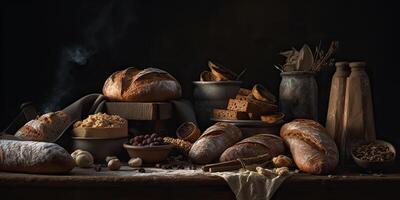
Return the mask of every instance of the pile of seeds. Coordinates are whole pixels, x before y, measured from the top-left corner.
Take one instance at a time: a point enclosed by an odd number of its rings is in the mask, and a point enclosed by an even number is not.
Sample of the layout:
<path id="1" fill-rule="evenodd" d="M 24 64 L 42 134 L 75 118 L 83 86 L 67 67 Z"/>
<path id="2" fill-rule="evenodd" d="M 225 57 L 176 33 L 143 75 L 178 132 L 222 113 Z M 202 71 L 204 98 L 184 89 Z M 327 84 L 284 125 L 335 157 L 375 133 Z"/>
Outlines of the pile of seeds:
<path id="1" fill-rule="evenodd" d="M 395 155 L 390 149 L 387 145 L 386 145 L 373 142 L 368 144 L 367 144 L 359 146 L 360 147 L 355 148 L 354 152 L 353 152 L 356 157 L 362 160 L 365 160 L 371 162 L 381 162 L 386 161 L 393 160 Z"/>

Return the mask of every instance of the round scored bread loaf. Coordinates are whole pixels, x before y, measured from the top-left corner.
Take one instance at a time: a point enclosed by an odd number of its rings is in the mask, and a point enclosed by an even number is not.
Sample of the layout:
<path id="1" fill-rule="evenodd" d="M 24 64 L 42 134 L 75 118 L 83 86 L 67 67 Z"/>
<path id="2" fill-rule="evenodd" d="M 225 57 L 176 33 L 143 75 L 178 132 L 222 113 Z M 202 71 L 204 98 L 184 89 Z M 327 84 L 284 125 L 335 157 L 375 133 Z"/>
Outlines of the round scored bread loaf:
<path id="1" fill-rule="evenodd" d="M 253 157 L 262 155 L 267 154 L 272 158 L 276 156 L 284 153 L 285 149 L 284 143 L 282 139 L 278 136 L 269 134 L 258 134 L 244 139 L 232 146 L 225 150 L 220 157 L 220 162 L 228 161 L 233 160 L 244 158 Z"/>
<path id="2" fill-rule="evenodd" d="M 221 154 L 228 148 L 233 145 L 241 139 L 242 135 L 241 130 L 237 127 L 227 123 L 219 122 L 208 128 L 192 146 L 189 152 L 189 157 L 194 163 L 201 164 L 206 164 L 211 163 L 218 160 Z"/>
<path id="3" fill-rule="evenodd" d="M 26 141 L 4 140 L 0 140 L 0 171 L 4 171 L 26 173 L 49 174 L 62 174 L 67 173 L 73 169 L 75 165 L 74 161 L 70 154 L 63 148 L 57 144 L 42 142 Z"/>
<path id="4" fill-rule="evenodd" d="M 313 174 L 325 174 L 334 171 L 339 161 L 339 156 L 337 147 L 335 143 L 327 133 L 324 127 L 318 123 L 312 120 L 302 119 L 297 119 L 282 126 L 280 134 L 281 136 L 289 147 L 294 160 L 298 168 L 302 171 Z"/>
<path id="5" fill-rule="evenodd" d="M 150 102 L 165 101 L 181 98 L 181 86 L 175 78 L 165 71 L 155 68 L 147 68 L 142 70 L 137 68 L 127 68 L 127 69 L 113 73 L 105 82 L 103 89 L 103 93 L 109 100 L 114 101 L 141 102 Z"/>

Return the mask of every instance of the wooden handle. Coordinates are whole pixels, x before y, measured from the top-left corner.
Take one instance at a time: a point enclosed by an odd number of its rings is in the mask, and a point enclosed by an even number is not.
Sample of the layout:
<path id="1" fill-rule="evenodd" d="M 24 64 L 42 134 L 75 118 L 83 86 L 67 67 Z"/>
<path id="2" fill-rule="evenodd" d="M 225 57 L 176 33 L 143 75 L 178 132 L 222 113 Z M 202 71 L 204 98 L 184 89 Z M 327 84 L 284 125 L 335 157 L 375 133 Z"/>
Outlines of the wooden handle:
<path id="1" fill-rule="evenodd" d="M 205 165 L 202 167 L 203 171 L 208 172 L 228 171 L 240 169 L 242 167 L 242 163 L 246 165 L 248 165 L 258 163 L 263 163 L 270 160 L 271 158 L 270 154 L 265 154 L 258 156 L 254 157 L 246 158 L 241 159 L 241 161 L 237 160 L 228 161 L 224 162 L 217 163 Z"/>

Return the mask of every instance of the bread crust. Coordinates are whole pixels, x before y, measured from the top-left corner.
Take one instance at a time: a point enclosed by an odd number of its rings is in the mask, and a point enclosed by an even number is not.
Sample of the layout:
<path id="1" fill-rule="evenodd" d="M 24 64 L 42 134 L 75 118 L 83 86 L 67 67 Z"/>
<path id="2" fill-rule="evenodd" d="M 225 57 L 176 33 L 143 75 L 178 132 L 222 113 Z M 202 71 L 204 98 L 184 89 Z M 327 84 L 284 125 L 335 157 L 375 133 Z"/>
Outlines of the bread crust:
<path id="1" fill-rule="evenodd" d="M 339 161 L 339 156 L 337 146 L 327 133 L 324 127 L 318 123 L 312 120 L 302 119 L 297 119 L 282 126 L 280 134 L 281 136 L 289 147 L 294 160 L 299 169 L 305 172 L 313 174 L 324 174 L 334 171 Z"/>
<path id="2" fill-rule="evenodd" d="M 189 152 L 189 158 L 195 163 L 200 164 L 204 164 L 211 163 L 219 159 L 220 155 L 229 147 L 233 145 L 241 139 L 242 135 L 241 130 L 237 127 L 228 123 L 218 122 L 212 126 L 207 129 L 203 134 L 193 145 Z"/>
<path id="3" fill-rule="evenodd" d="M 62 111 L 53 112 L 47 113 L 43 115 L 36 119 L 32 120 L 28 122 L 16 132 L 15 136 L 16 136 L 24 140 L 40 141 L 53 142 L 59 135 L 70 123 L 70 118 L 67 114 Z"/>
<path id="4" fill-rule="evenodd" d="M 243 158 L 253 157 L 265 154 L 269 154 L 271 158 L 284 153 L 285 149 L 283 140 L 279 137 L 274 135 L 268 134 L 259 134 L 246 138 L 225 150 L 222 154 L 220 158 L 220 162 L 228 161 Z"/>
<path id="5" fill-rule="evenodd" d="M 181 87 L 177 80 L 172 76 L 168 73 L 162 70 L 155 68 L 148 68 L 141 70 L 137 68 L 128 68 L 121 71 L 114 72 L 105 82 L 103 89 L 103 93 L 109 100 L 114 101 L 143 102 L 149 102 L 166 101 L 179 98 L 181 97 Z"/>
<path id="6" fill-rule="evenodd" d="M 75 162 L 67 151 L 60 146 L 56 144 L 43 142 L 25 141 L 4 140 L 0 140 L 0 170 L 5 171 L 26 173 L 49 174 L 62 174 L 67 173 L 74 168 Z"/>

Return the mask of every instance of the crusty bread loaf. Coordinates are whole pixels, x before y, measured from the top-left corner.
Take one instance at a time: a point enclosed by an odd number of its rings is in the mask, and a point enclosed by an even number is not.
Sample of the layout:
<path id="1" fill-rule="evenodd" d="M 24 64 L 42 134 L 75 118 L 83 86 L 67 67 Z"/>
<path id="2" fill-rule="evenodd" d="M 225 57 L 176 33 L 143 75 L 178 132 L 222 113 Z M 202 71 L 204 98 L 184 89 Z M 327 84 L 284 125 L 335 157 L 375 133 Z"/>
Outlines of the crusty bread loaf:
<path id="1" fill-rule="evenodd" d="M 114 101 L 144 102 L 149 102 L 166 101 L 179 98 L 181 97 L 181 87 L 175 78 L 165 71 L 155 68 L 147 68 L 142 70 L 135 68 L 127 68 L 127 69 L 113 73 L 106 81 L 103 87 L 103 93 L 109 100 Z"/>
<path id="2" fill-rule="evenodd" d="M 15 136 L 24 140 L 42 141 L 51 142 L 55 140 L 70 123 L 70 117 L 62 111 L 53 112 L 47 113 L 34 120 L 28 122 L 22 127 L 18 130 Z"/>
<path id="3" fill-rule="evenodd" d="M 303 119 L 299 119 L 288 123 L 283 126 L 280 133 L 281 136 L 289 147 L 294 160 L 299 169 L 305 172 L 313 174 L 325 174 L 334 171 L 339 161 L 339 156 L 337 146 L 333 140 L 326 132 L 325 128 L 315 121 Z"/>
<path id="4" fill-rule="evenodd" d="M 249 117 L 248 113 L 244 112 L 233 111 L 229 110 L 219 109 L 213 109 L 213 117 L 216 119 L 234 120 L 244 120 L 249 119 Z"/>
<path id="5" fill-rule="evenodd" d="M 195 163 L 199 164 L 203 164 L 212 163 L 213 161 L 217 161 L 221 154 L 229 147 L 233 145 L 240 140 L 242 136 L 241 131 L 238 127 L 227 123 L 219 122 L 212 126 L 207 129 L 199 139 L 195 142 L 190 150 L 189 154 L 189 158 Z"/>
<path id="6" fill-rule="evenodd" d="M 75 165 L 75 163 L 73 159 L 68 152 L 57 144 L 42 142 L 26 141 L 4 140 L 0 140 L 0 170 L 3 171 L 16 172 L 27 173 L 50 174 L 61 174 L 66 173 L 73 169 Z"/>
<path id="7" fill-rule="evenodd" d="M 220 157 L 220 162 L 235 160 L 241 158 L 255 157 L 260 155 L 267 154 L 272 158 L 278 155 L 283 154 L 285 149 L 283 140 L 279 137 L 274 135 L 266 134 L 259 134 L 246 138 L 225 150 Z"/>
<path id="8" fill-rule="evenodd" d="M 276 112 L 277 110 L 277 106 L 275 105 L 260 101 L 256 100 L 249 99 L 245 100 L 230 99 L 228 103 L 227 109 L 230 110 L 242 112 L 255 113 L 261 113 Z"/>

